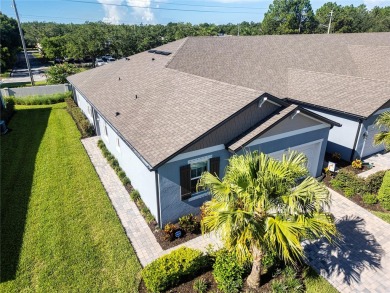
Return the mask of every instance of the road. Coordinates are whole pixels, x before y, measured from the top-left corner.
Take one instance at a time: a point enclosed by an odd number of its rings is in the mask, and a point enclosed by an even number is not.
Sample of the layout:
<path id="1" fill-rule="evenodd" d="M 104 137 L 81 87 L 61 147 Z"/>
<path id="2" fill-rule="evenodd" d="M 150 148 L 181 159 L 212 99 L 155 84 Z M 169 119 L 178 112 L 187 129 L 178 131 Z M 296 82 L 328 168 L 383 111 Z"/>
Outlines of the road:
<path id="1" fill-rule="evenodd" d="M 17 61 L 11 73 L 11 78 L 5 78 L 1 81 L 4 83 L 25 82 L 29 82 L 30 80 L 29 74 L 26 63 L 24 53 L 20 52 L 17 56 Z M 32 53 L 38 51 L 28 51 L 28 58 L 29 58 L 34 81 L 39 81 L 46 80 L 45 72 L 47 71 L 48 67 L 41 64 L 39 60 L 34 57 Z"/>

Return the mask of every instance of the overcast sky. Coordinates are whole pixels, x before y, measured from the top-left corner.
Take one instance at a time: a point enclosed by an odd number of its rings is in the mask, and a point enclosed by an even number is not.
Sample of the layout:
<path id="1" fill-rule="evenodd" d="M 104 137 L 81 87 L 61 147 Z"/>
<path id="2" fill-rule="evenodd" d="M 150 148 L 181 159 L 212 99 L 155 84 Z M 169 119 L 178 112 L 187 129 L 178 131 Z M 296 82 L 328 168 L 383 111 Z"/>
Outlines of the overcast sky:
<path id="1" fill-rule="evenodd" d="M 154 24 L 165 24 L 169 22 L 189 22 L 195 24 L 207 22 L 219 24 L 230 23 L 239 23 L 243 21 L 252 21 L 257 22 L 261 21 L 272 0 L 197 0 L 193 1 L 183 0 L 16 0 L 17 6 L 20 16 L 22 22 L 33 21 L 51 21 L 65 23 L 83 23 L 86 21 L 103 21 L 116 24 L 124 23 L 129 24 L 149 23 Z M 355 5 L 366 4 L 369 9 L 375 6 L 390 6 L 390 0 L 340 0 L 336 2 L 340 5 Z M 15 13 L 12 6 L 12 0 L 1 0 L 1 11 L 5 14 L 11 17 L 15 17 Z M 325 3 L 330 1 L 316 0 L 312 0 L 311 3 L 314 10 L 318 9 Z"/>

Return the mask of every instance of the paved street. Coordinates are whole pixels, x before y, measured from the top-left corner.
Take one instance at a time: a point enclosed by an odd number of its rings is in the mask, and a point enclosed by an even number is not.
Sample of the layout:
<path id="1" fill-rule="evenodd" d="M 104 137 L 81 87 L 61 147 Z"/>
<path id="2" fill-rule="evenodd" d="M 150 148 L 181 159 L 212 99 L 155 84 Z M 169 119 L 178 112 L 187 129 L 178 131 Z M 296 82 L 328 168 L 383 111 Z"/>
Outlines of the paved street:
<path id="1" fill-rule="evenodd" d="M 381 292 L 386 293 L 390 291 L 390 225 L 331 189 L 332 197 L 331 211 L 336 218 L 338 229 L 342 236 L 343 241 L 337 246 L 330 245 L 325 241 L 318 241 L 314 243 L 304 243 L 310 265 L 314 268 L 342 293 L 355 292 Z M 142 265 L 144 266 L 153 260 L 181 246 L 164 251 L 157 242 L 136 206 L 131 200 L 127 192 L 113 170 L 106 161 L 97 145 L 98 137 L 81 140 L 89 155 L 125 230 L 133 246 Z M 210 244 L 221 246 L 220 240 L 214 234 L 196 238 L 181 245 L 204 250 Z"/>
<path id="2" fill-rule="evenodd" d="M 17 56 L 18 59 L 11 73 L 11 77 L 2 79 L 2 83 L 26 82 L 30 82 L 30 79 L 26 63 L 24 53 L 20 51 Z M 46 80 L 46 76 L 44 75 L 48 68 L 47 66 L 44 66 L 33 56 L 32 51 L 28 51 L 28 55 L 34 79 L 34 81 L 39 81 Z"/>

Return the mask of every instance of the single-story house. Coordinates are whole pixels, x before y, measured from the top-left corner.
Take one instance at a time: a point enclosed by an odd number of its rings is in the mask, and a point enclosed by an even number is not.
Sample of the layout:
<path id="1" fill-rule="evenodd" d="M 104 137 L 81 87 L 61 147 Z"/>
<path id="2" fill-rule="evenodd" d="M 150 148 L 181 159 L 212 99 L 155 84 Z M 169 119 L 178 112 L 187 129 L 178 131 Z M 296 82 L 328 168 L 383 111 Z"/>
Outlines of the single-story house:
<path id="1" fill-rule="evenodd" d="M 290 150 L 296 150 L 304 153 L 308 159 L 308 170 L 312 176 L 320 176 L 330 129 L 340 124 L 293 103 L 278 98 L 268 92 L 222 81 L 190 73 L 169 66 L 192 38 L 188 38 L 167 44 L 158 48 L 119 60 L 110 64 L 74 75 L 68 78 L 73 87 L 74 97 L 79 106 L 93 125 L 111 153 L 118 159 L 119 163 L 160 225 L 175 221 L 184 214 L 197 213 L 202 203 L 210 197 L 206 191 L 197 192 L 196 185 L 202 172 L 207 170 L 222 177 L 229 157 L 235 153 L 257 150 L 270 154 L 277 158 Z M 219 69 L 227 74 L 234 69 L 220 64 Z M 211 40 L 219 38 L 205 38 Z"/>
<path id="2" fill-rule="evenodd" d="M 344 160 L 351 161 L 358 157 L 363 158 L 374 153 L 384 150 L 384 145 L 373 146 L 373 137 L 379 131 L 373 124 L 380 113 L 390 110 L 390 33 L 381 33 L 300 35 L 235 37 L 206 37 L 188 38 L 169 63 L 168 68 L 219 81 L 252 89 L 264 91 L 274 96 L 303 106 L 343 125 L 331 129 L 327 149 L 328 153 L 339 152 Z"/>

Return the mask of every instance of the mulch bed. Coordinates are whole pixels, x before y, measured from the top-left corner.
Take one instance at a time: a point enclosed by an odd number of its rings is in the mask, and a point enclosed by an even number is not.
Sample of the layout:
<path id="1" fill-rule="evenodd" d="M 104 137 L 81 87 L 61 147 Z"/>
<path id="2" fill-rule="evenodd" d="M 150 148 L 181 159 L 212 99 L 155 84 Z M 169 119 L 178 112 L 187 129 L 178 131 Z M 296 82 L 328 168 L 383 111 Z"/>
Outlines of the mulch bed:
<path id="1" fill-rule="evenodd" d="M 149 228 L 150 228 L 154 235 L 158 243 L 159 243 L 163 250 L 167 250 L 168 249 L 176 246 L 180 244 L 184 243 L 201 235 L 201 232 L 195 233 L 185 232 L 183 236 L 184 237 L 174 239 L 173 241 L 167 240 L 166 239 L 166 234 L 163 230 L 159 228 L 156 222 L 150 222 L 152 223 L 148 223 Z"/>

